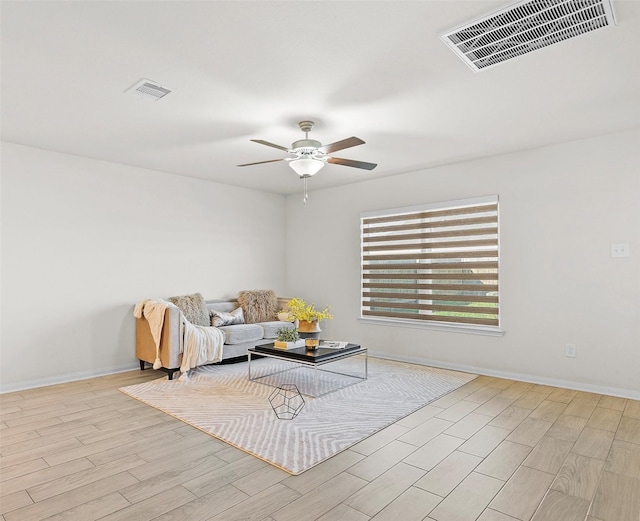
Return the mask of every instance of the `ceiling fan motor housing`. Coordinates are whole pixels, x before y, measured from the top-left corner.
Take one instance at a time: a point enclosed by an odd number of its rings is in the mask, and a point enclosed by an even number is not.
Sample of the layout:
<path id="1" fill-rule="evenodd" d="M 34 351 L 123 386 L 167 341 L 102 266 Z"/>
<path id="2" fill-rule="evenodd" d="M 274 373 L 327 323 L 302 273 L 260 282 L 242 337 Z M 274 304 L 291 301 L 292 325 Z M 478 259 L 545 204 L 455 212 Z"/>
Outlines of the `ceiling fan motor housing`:
<path id="1" fill-rule="evenodd" d="M 297 152 L 301 152 L 305 150 L 303 149 L 308 149 L 315 150 L 321 147 L 323 145 L 318 141 L 310 139 L 303 139 L 294 142 L 291 146 L 291 150 Z"/>
<path id="2" fill-rule="evenodd" d="M 320 159 L 324 154 L 318 150 L 322 146 L 321 142 L 308 138 L 308 134 L 314 126 L 314 122 L 309 120 L 304 120 L 299 122 L 299 126 L 302 131 L 305 132 L 305 139 L 298 140 L 292 143 L 291 148 L 288 152 L 295 154 L 300 158 L 309 158 Z"/>

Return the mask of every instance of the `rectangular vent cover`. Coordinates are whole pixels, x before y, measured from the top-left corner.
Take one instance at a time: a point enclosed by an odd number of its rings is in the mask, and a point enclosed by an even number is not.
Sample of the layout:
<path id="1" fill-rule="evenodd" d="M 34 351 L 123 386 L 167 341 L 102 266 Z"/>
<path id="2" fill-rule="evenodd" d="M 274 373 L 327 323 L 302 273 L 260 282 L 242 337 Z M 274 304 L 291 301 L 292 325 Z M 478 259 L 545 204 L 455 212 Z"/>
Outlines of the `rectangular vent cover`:
<path id="1" fill-rule="evenodd" d="M 609 25 L 616 25 L 610 0 L 525 0 L 467 23 L 440 35 L 441 39 L 468 65 L 476 72 L 539 49 Z"/>
<path id="2" fill-rule="evenodd" d="M 144 99 L 155 101 L 157 101 L 173 91 L 171 91 L 150 80 L 142 79 L 134 85 L 125 91 L 125 92 L 133 94 Z"/>

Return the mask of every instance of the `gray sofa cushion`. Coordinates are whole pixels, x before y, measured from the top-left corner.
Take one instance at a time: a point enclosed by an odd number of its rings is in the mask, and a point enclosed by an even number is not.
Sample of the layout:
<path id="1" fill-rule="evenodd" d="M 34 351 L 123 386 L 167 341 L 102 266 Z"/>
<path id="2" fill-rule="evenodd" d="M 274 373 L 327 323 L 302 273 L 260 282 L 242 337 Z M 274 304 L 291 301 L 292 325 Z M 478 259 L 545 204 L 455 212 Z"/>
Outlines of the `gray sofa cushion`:
<path id="1" fill-rule="evenodd" d="M 205 303 L 208 310 L 211 311 L 216 310 L 214 311 L 230 312 L 239 307 L 238 301 L 228 300 L 206 300 Z"/>
<path id="2" fill-rule="evenodd" d="M 255 325 L 261 326 L 263 333 L 263 338 L 268 339 L 275 339 L 277 336 L 277 332 L 279 328 L 285 327 L 291 329 L 295 329 L 295 325 L 291 322 L 273 321 L 267 322 L 261 322 Z"/>
<path id="3" fill-rule="evenodd" d="M 225 334 L 225 344 L 230 344 L 230 345 L 259 340 L 263 338 L 263 328 L 256 324 L 238 324 L 236 325 L 222 326 L 218 328 Z"/>

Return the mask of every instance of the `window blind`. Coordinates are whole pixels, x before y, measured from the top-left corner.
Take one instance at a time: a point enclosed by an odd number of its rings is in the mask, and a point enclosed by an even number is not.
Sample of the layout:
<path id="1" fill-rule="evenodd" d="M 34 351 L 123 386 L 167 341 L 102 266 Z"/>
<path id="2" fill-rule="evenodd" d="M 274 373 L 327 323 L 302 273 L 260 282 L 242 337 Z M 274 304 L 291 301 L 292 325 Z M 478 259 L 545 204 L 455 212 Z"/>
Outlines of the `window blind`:
<path id="1" fill-rule="evenodd" d="M 480 200 L 452 202 L 408 209 L 366 214 L 361 219 L 361 256 L 362 316 L 421 321 L 430 321 L 462 325 L 499 326 L 499 248 L 498 197 L 492 196 Z"/>

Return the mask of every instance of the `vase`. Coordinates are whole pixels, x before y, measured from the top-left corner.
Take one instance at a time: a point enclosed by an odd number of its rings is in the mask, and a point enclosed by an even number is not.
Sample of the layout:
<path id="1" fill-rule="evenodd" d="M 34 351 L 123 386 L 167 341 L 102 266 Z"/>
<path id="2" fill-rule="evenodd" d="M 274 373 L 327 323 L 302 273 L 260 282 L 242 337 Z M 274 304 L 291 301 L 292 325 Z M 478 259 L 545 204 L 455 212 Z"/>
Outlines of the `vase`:
<path id="1" fill-rule="evenodd" d="M 298 331 L 308 333 L 317 332 L 321 332 L 319 321 L 313 321 L 299 320 L 298 325 Z"/>
<path id="2" fill-rule="evenodd" d="M 299 336 L 305 340 L 305 346 L 309 349 L 313 350 L 317 349 L 319 342 L 321 331 L 319 321 L 309 321 L 299 320 L 298 325 L 298 330 Z"/>

